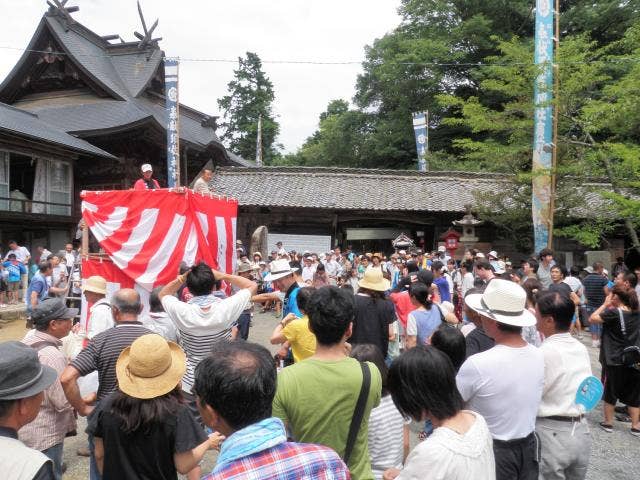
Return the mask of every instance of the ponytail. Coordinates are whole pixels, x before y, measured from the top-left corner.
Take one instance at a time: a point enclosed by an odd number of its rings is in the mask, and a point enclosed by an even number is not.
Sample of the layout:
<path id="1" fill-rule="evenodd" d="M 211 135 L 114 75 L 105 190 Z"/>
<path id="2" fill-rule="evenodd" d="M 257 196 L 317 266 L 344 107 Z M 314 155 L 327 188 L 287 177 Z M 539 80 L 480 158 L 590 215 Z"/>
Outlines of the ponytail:
<path id="1" fill-rule="evenodd" d="M 409 295 L 415 299 L 419 303 L 428 310 L 430 310 L 433 303 L 431 299 L 431 286 L 421 282 L 415 282 L 410 285 L 409 290 Z"/>

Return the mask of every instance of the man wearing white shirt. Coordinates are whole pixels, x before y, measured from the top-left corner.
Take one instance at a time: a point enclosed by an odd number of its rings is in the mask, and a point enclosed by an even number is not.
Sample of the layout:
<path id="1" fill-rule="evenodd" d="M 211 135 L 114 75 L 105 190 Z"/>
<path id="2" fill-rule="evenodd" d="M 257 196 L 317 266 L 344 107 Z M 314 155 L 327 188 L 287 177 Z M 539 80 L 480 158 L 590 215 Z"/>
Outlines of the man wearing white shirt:
<path id="1" fill-rule="evenodd" d="M 5 257 L 5 261 L 8 260 L 8 255 L 12 253 L 16 255 L 16 260 L 24 265 L 28 272 L 30 258 L 31 258 L 29 250 L 23 246 L 19 246 L 15 240 L 11 240 L 8 244 L 10 249 Z M 21 275 L 21 288 L 24 296 L 23 301 L 27 302 L 26 301 L 26 297 L 28 286 L 28 273 Z"/>
<path id="2" fill-rule="evenodd" d="M 545 369 L 543 395 L 538 411 L 536 430 L 541 442 L 540 478 L 583 480 L 586 476 L 591 448 L 591 438 L 587 422 L 582 412 L 575 403 L 576 393 L 583 380 L 592 375 L 590 360 L 586 347 L 579 341 L 572 337 L 569 331 L 575 308 L 574 303 L 567 296 L 554 292 L 543 292 L 537 299 L 536 313 L 538 330 L 546 337 L 540 348 L 544 356 Z"/>
<path id="3" fill-rule="evenodd" d="M 107 282 L 102 276 L 92 276 L 87 279 L 82 287 L 82 291 L 88 304 L 92 304 L 90 310 L 85 327 L 86 337 L 90 340 L 100 333 L 115 326 L 110 303 L 106 300 L 107 286 Z"/>
<path id="4" fill-rule="evenodd" d="M 313 277 L 316 271 L 317 265 L 313 261 L 312 255 L 306 255 L 303 260 L 303 265 L 301 273 L 302 280 L 306 283 L 313 283 Z"/>
<path id="5" fill-rule="evenodd" d="M 522 339 L 522 327 L 536 325 L 536 317 L 526 309 L 526 293 L 522 287 L 511 281 L 495 278 L 487 286 L 483 294 L 468 294 L 465 298 L 466 305 L 480 315 L 483 328 L 488 336 L 494 338 L 496 345 L 492 348 L 469 357 L 460 368 L 456 381 L 467 408 L 482 415 L 487 422 L 493 441 L 497 480 L 537 480 L 539 468 L 538 463 L 539 443 L 534 431 L 536 418 L 542 394 L 544 378 L 544 360 L 542 352 Z"/>
<path id="6" fill-rule="evenodd" d="M 65 263 L 68 271 L 68 275 L 70 276 L 75 263 L 76 257 L 76 253 L 73 249 L 73 245 L 71 243 L 67 243 L 65 247 Z"/>

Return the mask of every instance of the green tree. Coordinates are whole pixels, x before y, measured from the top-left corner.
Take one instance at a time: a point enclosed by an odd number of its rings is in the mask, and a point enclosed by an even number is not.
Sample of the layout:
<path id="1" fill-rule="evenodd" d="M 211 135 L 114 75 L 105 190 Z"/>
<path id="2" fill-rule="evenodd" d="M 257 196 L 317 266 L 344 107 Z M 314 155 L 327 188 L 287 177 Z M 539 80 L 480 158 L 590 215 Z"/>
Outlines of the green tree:
<path id="1" fill-rule="evenodd" d="M 275 143 L 279 132 L 279 125 L 273 112 L 273 104 L 275 97 L 273 85 L 262 69 L 262 63 L 257 54 L 248 51 L 245 58 L 238 57 L 239 67 L 234 72 L 234 79 L 228 83 L 228 94 L 222 98 L 218 100 L 218 106 L 223 112 L 223 121 L 220 126 L 224 129 L 222 139 L 232 151 L 247 159 L 255 159 L 259 116 L 262 116 L 262 138 L 263 160 L 265 164 L 272 163 L 279 154 L 280 145 Z"/>

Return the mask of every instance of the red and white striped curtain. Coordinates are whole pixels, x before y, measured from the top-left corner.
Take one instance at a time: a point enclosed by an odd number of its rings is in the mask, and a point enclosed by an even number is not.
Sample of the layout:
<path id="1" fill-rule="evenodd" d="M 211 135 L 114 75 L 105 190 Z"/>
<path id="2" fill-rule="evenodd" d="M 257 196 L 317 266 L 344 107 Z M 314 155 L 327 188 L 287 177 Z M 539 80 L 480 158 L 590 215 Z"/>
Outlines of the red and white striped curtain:
<path id="1" fill-rule="evenodd" d="M 180 264 L 183 260 L 190 266 L 200 261 L 204 261 L 215 269 L 231 274 L 235 268 L 235 244 L 236 238 L 237 200 L 198 194 L 188 189 L 183 193 L 172 192 L 166 189 L 157 190 L 87 191 L 81 192 L 83 218 L 101 246 L 119 270 L 146 290 L 168 283 L 177 276 Z"/>

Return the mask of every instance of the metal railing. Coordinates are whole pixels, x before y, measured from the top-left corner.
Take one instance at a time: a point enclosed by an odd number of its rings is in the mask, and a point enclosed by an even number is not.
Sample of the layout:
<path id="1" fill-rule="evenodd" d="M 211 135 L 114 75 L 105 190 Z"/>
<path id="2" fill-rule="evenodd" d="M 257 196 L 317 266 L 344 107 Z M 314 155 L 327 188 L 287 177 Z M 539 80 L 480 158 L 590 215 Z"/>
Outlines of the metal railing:
<path id="1" fill-rule="evenodd" d="M 61 203 L 40 201 L 28 199 L 22 199 L 7 197 L 0 197 L 0 211 L 6 211 L 18 213 L 52 215 L 71 216 L 72 208 L 72 204 L 68 203 Z M 37 206 L 34 212 L 34 206 Z"/>

